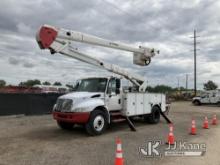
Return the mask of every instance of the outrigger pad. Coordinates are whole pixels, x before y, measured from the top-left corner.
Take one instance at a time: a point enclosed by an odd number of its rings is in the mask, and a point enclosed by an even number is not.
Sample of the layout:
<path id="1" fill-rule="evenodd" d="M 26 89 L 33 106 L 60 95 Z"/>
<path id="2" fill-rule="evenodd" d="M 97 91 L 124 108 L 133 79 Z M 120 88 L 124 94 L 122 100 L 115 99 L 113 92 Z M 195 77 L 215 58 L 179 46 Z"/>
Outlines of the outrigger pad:
<path id="1" fill-rule="evenodd" d="M 161 110 L 160 113 L 161 114 L 168 124 L 172 124 L 172 122 Z"/>
<path id="2" fill-rule="evenodd" d="M 130 127 L 131 131 L 136 131 L 136 130 L 133 124 L 127 115 L 125 118 L 127 122 L 129 127 Z"/>

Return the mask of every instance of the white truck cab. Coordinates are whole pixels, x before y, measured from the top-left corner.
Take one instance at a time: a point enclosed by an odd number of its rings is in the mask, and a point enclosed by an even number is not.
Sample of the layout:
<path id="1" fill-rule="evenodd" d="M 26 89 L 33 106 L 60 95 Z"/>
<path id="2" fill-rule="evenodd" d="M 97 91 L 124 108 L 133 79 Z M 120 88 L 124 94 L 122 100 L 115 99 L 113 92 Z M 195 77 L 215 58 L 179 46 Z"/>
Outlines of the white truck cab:
<path id="1" fill-rule="evenodd" d="M 209 104 L 220 104 L 220 90 L 209 90 L 211 91 L 206 91 L 201 94 L 201 96 L 197 96 L 193 98 L 192 102 L 194 105 Z"/>

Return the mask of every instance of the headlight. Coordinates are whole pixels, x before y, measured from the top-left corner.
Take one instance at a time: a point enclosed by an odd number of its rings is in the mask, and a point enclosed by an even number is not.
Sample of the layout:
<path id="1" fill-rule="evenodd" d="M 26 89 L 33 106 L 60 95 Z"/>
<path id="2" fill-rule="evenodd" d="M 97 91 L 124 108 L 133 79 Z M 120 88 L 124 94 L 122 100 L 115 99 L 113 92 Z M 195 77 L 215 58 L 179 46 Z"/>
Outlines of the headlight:
<path id="1" fill-rule="evenodd" d="M 54 104 L 53 109 L 54 112 L 56 109 L 56 104 Z"/>
<path id="2" fill-rule="evenodd" d="M 72 105 L 72 100 L 68 99 L 65 99 L 62 106 L 62 110 L 65 111 L 71 111 Z"/>
<path id="3" fill-rule="evenodd" d="M 55 110 L 58 111 L 63 112 L 67 112 L 71 111 L 73 102 L 71 99 L 58 99 L 56 105 Z"/>

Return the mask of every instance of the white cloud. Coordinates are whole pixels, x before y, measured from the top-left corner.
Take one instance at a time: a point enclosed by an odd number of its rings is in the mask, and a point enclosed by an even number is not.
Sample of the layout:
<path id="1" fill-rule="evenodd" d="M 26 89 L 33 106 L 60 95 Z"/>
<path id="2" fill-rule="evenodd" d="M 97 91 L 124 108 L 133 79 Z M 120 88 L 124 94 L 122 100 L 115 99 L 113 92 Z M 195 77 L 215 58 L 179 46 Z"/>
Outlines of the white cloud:
<path id="1" fill-rule="evenodd" d="M 26 34 L 30 34 L 31 32 L 31 27 L 28 27 L 30 26 L 23 24 L 25 23 L 19 23 L 18 25 L 17 23 L 18 32 L 21 33 Z"/>

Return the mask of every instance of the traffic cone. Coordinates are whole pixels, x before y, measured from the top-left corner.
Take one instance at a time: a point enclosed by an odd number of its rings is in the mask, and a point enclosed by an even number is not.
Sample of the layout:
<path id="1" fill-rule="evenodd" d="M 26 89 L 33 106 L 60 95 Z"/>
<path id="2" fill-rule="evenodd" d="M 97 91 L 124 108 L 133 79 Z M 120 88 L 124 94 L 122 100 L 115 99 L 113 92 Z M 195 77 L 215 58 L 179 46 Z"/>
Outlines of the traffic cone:
<path id="1" fill-rule="evenodd" d="M 217 125 L 217 119 L 216 115 L 213 115 L 212 121 L 212 125 Z"/>
<path id="2" fill-rule="evenodd" d="M 174 145 L 175 140 L 173 130 L 173 126 L 171 123 L 169 126 L 169 132 L 166 144 L 173 145 Z"/>
<path id="3" fill-rule="evenodd" d="M 191 129 L 190 134 L 192 135 L 196 135 L 196 124 L 194 119 L 192 119 Z"/>
<path id="4" fill-rule="evenodd" d="M 207 118 L 206 116 L 203 124 L 203 128 L 205 129 L 209 129 L 209 123 Z"/>
<path id="5" fill-rule="evenodd" d="M 118 137 L 116 140 L 117 149 L 116 150 L 115 165 L 123 165 L 124 163 L 122 151 L 122 144 L 120 139 Z"/>

